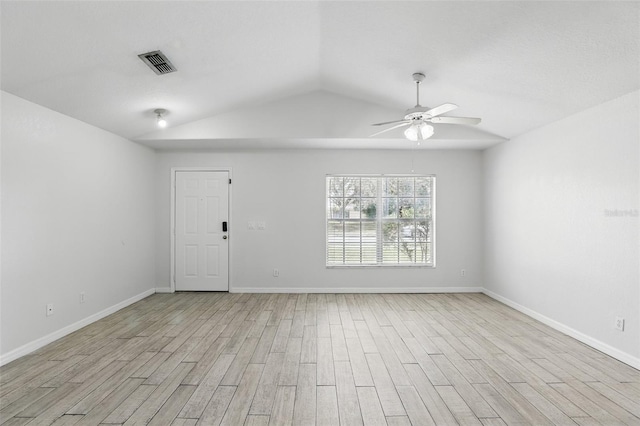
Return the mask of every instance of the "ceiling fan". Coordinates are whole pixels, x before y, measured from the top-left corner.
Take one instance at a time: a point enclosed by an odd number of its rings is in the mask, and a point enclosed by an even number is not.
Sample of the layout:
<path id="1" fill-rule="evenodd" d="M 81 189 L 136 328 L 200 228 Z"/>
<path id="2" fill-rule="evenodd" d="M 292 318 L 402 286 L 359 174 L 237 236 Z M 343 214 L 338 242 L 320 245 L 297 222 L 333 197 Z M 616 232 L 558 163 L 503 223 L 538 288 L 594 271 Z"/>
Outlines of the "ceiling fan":
<path id="1" fill-rule="evenodd" d="M 420 105 L 419 96 L 419 86 L 426 76 L 422 73 L 413 73 L 413 79 L 416 84 L 416 106 L 407 110 L 404 119 L 372 124 L 378 126 L 393 124 L 395 125 L 373 134 L 370 136 L 375 136 L 397 128 L 409 126 L 404 132 L 405 137 L 412 141 L 425 140 L 432 136 L 434 132 L 434 127 L 427 123 L 460 124 L 470 124 L 474 125 L 480 123 L 481 118 L 461 117 L 441 117 L 440 115 L 456 109 L 457 105 L 450 103 L 443 104 L 434 108 L 429 109 Z"/>

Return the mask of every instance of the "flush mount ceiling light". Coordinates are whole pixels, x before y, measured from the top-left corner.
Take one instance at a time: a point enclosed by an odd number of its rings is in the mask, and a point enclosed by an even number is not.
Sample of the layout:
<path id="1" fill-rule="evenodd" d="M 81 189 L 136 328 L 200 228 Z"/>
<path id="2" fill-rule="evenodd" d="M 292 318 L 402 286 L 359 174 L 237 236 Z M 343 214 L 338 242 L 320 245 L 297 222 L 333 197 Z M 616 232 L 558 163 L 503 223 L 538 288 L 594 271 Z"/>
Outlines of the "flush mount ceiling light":
<path id="1" fill-rule="evenodd" d="M 154 112 L 156 115 L 157 123 L 158 127 L 163 128 L 167 127 L 167 122 L 165 118 L 164 117 L 168 112 L 167 110 L 163 109 L 155 109 Z"/>
<path id="2" fill-rule="evenodd" d="M 424 140 L 430 138 L 434 133 L 434 127 L 427 123 L 464 124 L 478 124 L 481 120 L 480 118 L 460 117 L 440 117 L 438 116 L 457 108 L 457 105 L 450 103 L 446 103 L 431 109 L 421 106 L 419 98 L 419 86 L 426 76 L 422 73 L 414 73 L 412 76 L 416 86 L 416 103 L 415 107 L 408 109 L 405 113 L 404 119 L 372 124 L 375 126 L 394 124 L 394 125 L 370 136 L 375 136 L 397 128 L 409 126 L 404 132 L 405 137 L 412 141 Z"/>

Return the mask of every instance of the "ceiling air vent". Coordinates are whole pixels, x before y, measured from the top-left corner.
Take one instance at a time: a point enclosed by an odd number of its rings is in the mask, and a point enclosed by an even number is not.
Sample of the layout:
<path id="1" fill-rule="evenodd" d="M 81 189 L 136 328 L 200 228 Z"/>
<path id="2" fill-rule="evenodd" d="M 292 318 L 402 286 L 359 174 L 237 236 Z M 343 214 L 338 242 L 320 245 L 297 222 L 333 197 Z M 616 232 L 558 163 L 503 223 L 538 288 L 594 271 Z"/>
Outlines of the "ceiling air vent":
<path id="1" fill-rule="evenodd" d="M 177 71 L 177 70 L 171 63 L 164 54 L 160 51 L 154 51 L 138 55 L 141 60 L 158 75 L 166 74 Z"/>

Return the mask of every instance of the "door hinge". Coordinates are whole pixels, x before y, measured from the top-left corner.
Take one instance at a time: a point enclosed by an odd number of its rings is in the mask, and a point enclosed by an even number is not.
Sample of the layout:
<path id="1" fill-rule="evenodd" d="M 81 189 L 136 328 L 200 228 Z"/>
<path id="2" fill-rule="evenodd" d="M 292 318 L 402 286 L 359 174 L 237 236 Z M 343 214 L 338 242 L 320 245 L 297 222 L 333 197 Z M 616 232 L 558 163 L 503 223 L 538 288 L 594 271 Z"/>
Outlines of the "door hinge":
<path id="1" fill-rule="evenodd" d="M 229 184 L 233 183 L 232 182 L 231 178 L 230 180 L 229 178 Z"/>

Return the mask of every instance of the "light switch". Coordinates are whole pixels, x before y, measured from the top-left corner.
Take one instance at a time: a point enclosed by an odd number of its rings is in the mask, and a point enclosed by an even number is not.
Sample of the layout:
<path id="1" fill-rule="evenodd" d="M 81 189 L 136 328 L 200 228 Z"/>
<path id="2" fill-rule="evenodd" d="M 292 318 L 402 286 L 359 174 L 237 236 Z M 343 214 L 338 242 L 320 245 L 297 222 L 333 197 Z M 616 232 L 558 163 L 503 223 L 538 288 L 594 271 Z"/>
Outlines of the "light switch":
<path id="1" fill-rule="evenodd" d="M 262 221 L 258 222 L 257 223 L 257 229 L 260 230 L 265 230 L 266 228 L 266 223 Z"/>
<path id="2" fill-rule="evenodd" d="M 254 221 L 249 221 L 248 224 L 248 229 L 251 230 L 255 230 L 256 228 L 256 222 Z"/>

